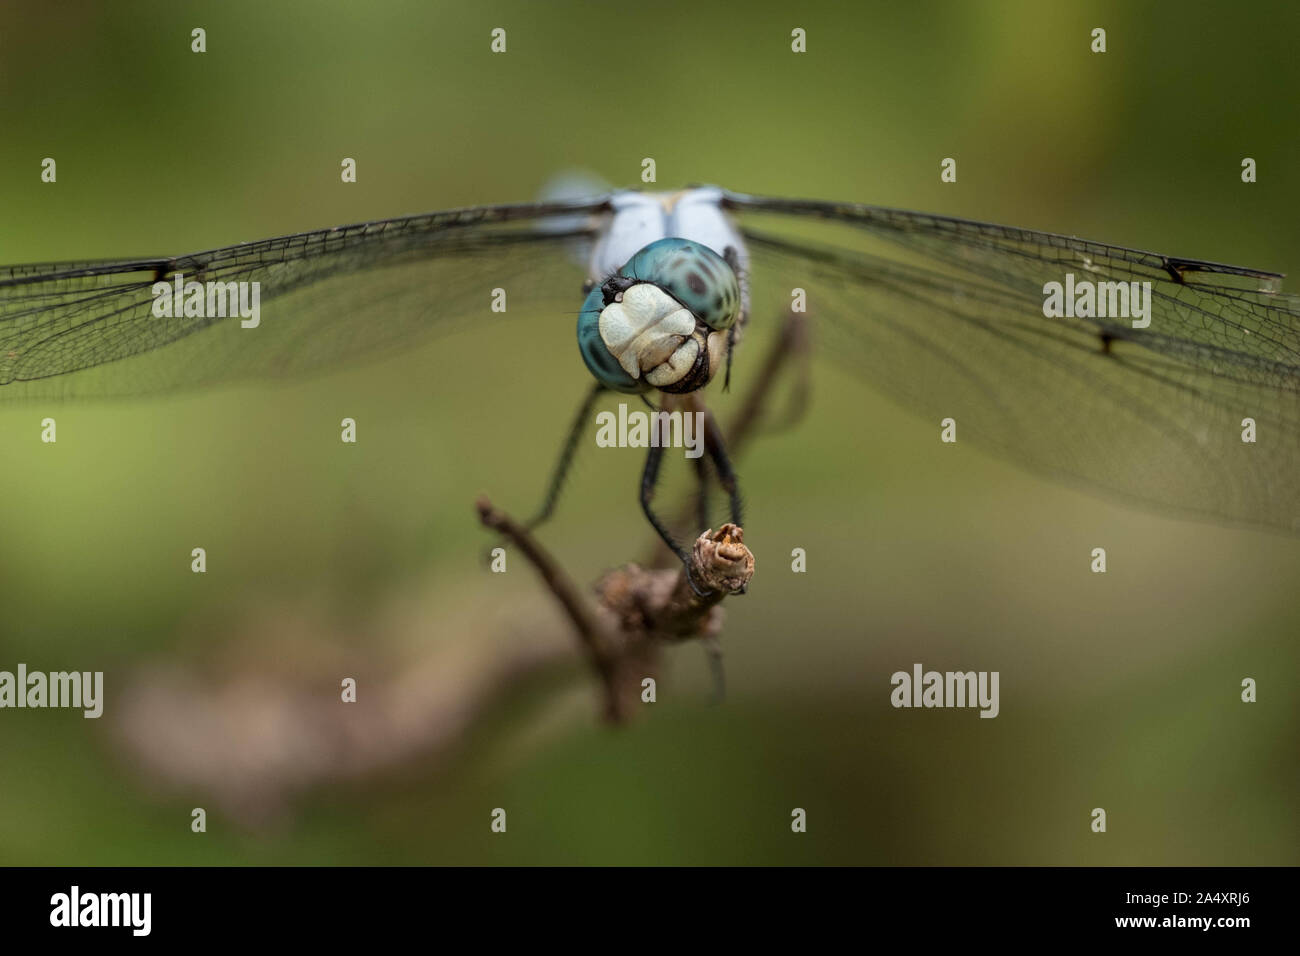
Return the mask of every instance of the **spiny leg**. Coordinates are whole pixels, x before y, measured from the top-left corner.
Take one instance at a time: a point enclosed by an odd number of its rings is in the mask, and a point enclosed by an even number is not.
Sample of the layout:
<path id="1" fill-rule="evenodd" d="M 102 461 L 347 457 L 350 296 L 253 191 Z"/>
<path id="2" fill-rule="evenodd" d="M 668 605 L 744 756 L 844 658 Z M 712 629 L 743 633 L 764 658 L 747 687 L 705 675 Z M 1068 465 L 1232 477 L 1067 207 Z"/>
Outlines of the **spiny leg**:
<path id="1" fill-rule="evenodd" d="M 603 385 L 597 384 L 592 387 L 573 420 L 559 458 L 553 470 L 545 499 L 538 511 L 526 524 L 527 530 L 532 530 L 550 518 L 553 512 L 574 457 L 583 429 L 597 400 L 606 389 Z"/>
<path id="2" fill-rule="evenodd" d="M 721 430 L 711 412 L 704 409 L 705 433 L 705 447 L 717 473 L 720 485 L 729 494 L 731 513 L 731 522 L 743 528 L 743 509 L 738 480 L 727 455 Z"/>
<path id="3" fill-rule="evenodd" d="M 704 646 L 709 663 L 709 667 L 713 685 L 714 703 L 722 703 L 725 698 L 725 669 L 721 644 L 717 634 L 704 639 Z M 699 488 L 700 528 L 709 527 L 707 508 L 707 482 L 709 469 L 703 456 L 695 460 L 700 484 Z M 708 441 L 707 423 L 713 419 L 705 408 L 706 431 L 705 435 L 706 445 Z M 733 495 L 733 514 L 737 511 Z M 732 478 L 733 487 L 735 483 L 733 473 Z M 725 451 L 722 457 L 725 463 Z M 741 524 L 737 519 L 736 524 Z"/>
<path id="4" fill-rule="evenodd" d="M 652 444 L 648 451 L 642 478 L 640 493 L 640 503 L 647 519 L 669 549 L 689 568 L 690 555 L 673 537 L 668 529 L 652 509 L 651 505 L 659 478 L 659 472 L 662 461 L 663 447 L 657 444 Z"/>
<path id="5" fill-rule="evenodd" d="M 647 519 L 666 545 L 682 563 L 687 582 L 695 594 L 700 597 L 706 597 L 712 593 L 711 589 L 700 587 L 695 581 L 691 571 L 691 554 L 675 540 L 666 526 L 653 510 L 651 506 L 658 480 L 663 453 L 663 445 L 653 444 L 648 450 L 641 486 L 640 500 L 643 511 Z"/>
<path id="6" fill-rule="evenodd" d="M 722 445 L 720 432 L 710 412 L 704 408 L 705 443 L 720 475 L 720 482 L 731 496 L 733 522 L 741 527 L 739 495 L 736 489 L 737 483 Z M 712 680 L 715 703 L 722 703 L 725 698 L 725 670 L 721 643 L 716 634 L 705 639 L 704 644 Z M 701 528 L 709 527 L 706 504 L 708 468 L 702 456 L 695 461 L 700 482 L 699 501 L 701 512 L 699 516 Z M 712 424 L 716 441 L 710 442 L 710 424 Z"/>
<path id="7" fill-rule="evenodd" d="M 698 484 L 696 506 L 697 534 L 710 527 L 709 522 L 709 493 L 708 489 L 709 475 L 708 463 L 702 454 L 701 455 L 693 459 Z"/>
<path id="8" fill-rule="evenodd" d="M 690 555 L 673 538 L 651 507 L 662 461 L 663 448 L 662 444 L 652 444 L 648 451 L 642 482 L 640 500 L 645 515 L 666 545 L 682 562 L 687 583 L 697 596 L 705 597 L 714 592 L 699 587 L 692 577 Z M 714 702 L 721 702 L 725 694 L 725 676 L 723 665 L 721 647 L 716 635 L 705 638 L 705 648 L 709 658 L 714 688 Z M 696 465 L 701 484 L 701 502 L 704 495 L 704 483 L 707 477 L 707 469 Z"/>

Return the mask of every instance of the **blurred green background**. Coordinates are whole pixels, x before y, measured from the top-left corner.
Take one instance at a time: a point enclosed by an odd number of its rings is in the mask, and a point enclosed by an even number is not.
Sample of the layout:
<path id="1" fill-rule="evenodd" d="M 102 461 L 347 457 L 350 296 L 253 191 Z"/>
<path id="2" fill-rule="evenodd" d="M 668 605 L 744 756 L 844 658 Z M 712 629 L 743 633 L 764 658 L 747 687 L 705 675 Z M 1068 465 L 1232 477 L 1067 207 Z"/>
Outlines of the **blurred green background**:
<path id="1" fill-rule="evenodd" d="M 361 681 L 361 710 L 386 663 L 564 636 L 562 621 L 529 569 L 487 575 L 472 501 L 480 491 L 519 514 L 536 503 L 565 423 L 586 387 L 568 314 L 469 324 L 402 357 L 288 385 L 230 387 L 134 401 L 0 407 L 0 668 L 105 670 L 105 717 L 95 723 L 68 711 L 0 711 L 0 863 L 847 863 L 1296 864 L 1300 541 L 1151 515 L 1032 478 L 967 446 L 941 447 L 935 430 L 819 361 L 811 414 L 799 429 L 757 442 L 740 466 L 758 572 L 749 596 L 727 603 L 728 703 L 710 708 L 703 652 L 679 648 L 647 718 L 621 732 L 599 726 L 588 682 L 508 698 L 446 753 L 416 754 L 382 771 L 308 785 L 266 824 L 225 812 L 202 786 L 166 785 L 124 756 L 117 693 L 145 667 L 173 664 L 216 680 L 233 668 L 309 674 L 313 637 Z M 0 263 L 170 254 L 342 223 L 479 203 L 529 199 L 554 172 L 579 165 L 628 186 L 650 155 L 662 187 L 713 181 L 737 190 L 919 208 L 1281 271 L 1300 270 L 1297 7 L 1267 3 L 660 3 L 7 3 L 0 15 Z M 587 452 L 546 542 L 581 582 L 642 553 L 649 537 L 634 499 L 639 460 Z M 1001 671 L 1001 715 L 891 709 L 889 675 L 912 665 Z M 258 634 L 305 631 L 304 650 L 259 662 Z M 336 424 L 345 413 L 362 423 L 359 445 L 341 446 Z M 1110 573 L 1088 574 L 1087 554 L 1108 547 Z M 1238 702 L 1242 677 L 1260 681 L 1259 704 Z M 205 836 L 189 832 L 193 806 L 212 812 Z M 56 446 L 37 440 L 44 415 L 60 422 Z M 808 574 L 789 573 L 790 548 L 808 549 Z M 339 182 L 341 157 L 358 159 L 359 183 Z M 194 545 L 208 548 L 208 574 L 188 571 Z M 489 833 L 491 808 L 508 809 L 508 834 Z M 508 30 L 508 54 L 488 52 L 492 27 Z M 58 159 L 58 185 L 38 181 L 43 157 Z M 1241 157 L 1259 161 L 1259 183 L 1240 183 Z M 1109 53 L 1088 52 L 1094 26 L 1107 28 Z M 957 158 L 958 183 L 939 182 L 939 160 Z M 808 810 L 808 833 L 790 833 L 790 808 Z M 1108 834 L 1089 832 L 1089 811 L 1108 811 Z M 189 52 L 192 27 L 207 29 L 207 54 Z M 789 52 L 794 26 L 808 30 L 808 53 Z M 338 699 L 335 677 L 318 685 L 321 701 Z"/>

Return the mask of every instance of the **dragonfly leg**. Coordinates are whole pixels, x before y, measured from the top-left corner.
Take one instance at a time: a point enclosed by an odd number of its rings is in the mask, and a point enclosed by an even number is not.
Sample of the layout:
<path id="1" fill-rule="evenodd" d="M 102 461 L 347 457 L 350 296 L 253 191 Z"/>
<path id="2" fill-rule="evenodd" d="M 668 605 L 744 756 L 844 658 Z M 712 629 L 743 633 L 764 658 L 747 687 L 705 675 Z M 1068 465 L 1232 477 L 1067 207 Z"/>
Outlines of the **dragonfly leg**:
<path id="1" fill-rule="evenodd" d="M 690 555 L 672 536 L 670 532 L 652 508 L 652 502 L 658 482 L 664 447 L 660 445 L 652 445 L 648 450 L 640 491 L 640 502 L 646 518 L 667 546 L 684 564 L 689 565 Z"/>
<path id="2" fill-rule="evenodd" d="M 702 587 L 695 582 L 691 572 L 691 554 L 675 540 L 666 526 L 653 510 L 651 505 L 658 481 L 663 452 L 663 445 L 652 445 L 648 450 L 640 491 L 640 500 L 643 511 L 647 519 L 666 545 L 681 561 L 685 570 L 687 582 L 697 596 L 706 597 L 713 593 L 711 589 Z"/>
<path id="3" fill-rule="evenodd" d="M 719 483 L 729 497 L 732 523 L 743 528 L 743 504 L 738 481 L 727 454 L 721 430 L 711 412 L 705 409 L 705 446 L 719 478 Z M 747 587 L 742 587 L 737 593 L 742 594 L 746 593 Z"/>
<path id="4" fill-rule="evenodd" d="M 696 507 L 697 528 L 701 531 L 709 527 L 709 493 L 708 489 L 709 473 L 707 461 L 702 456 L 693 459 L 698 485 Z"/>
<path id="5" fill-rule="evenodd" d="M 573 420 L 558 461 L 553 469 L 547 493 L 542 505 L 536 513 L 526 524 L 527 529 L 532 530 L 550 518 L 554 510 L 577 448 L 583 430 L 588 421 L 592 408 L 605 389 L 603 385 L 597 384 L 592 387 Z"/>
<path id="6" fill-rule="evenodd" d="M 727 454 L 721 430 L 711 412 L 705 409 L 705 446 L 717 472 L 720 486 L 729 494 L 732 523 L 743 527 L 743 508 L 738 481 Z"/>

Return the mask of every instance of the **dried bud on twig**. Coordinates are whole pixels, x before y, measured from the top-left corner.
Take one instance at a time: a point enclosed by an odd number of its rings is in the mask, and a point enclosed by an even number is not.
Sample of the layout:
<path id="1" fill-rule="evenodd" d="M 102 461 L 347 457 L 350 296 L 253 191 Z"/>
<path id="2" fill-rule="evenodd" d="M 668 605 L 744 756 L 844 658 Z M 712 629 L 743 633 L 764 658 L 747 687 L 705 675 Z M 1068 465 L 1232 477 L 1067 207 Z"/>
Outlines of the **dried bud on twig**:
<path id="1" fill-rule="evenodd" d="M 698 572 L 698 580 L 715 591 L 743 592 L 754 572 L 754 556 L 743 543 L 743 528 L 727 522 L 716 532 L 708 531 L 701 535 L 695 543 L 693 553 L 693 566 Z"/>

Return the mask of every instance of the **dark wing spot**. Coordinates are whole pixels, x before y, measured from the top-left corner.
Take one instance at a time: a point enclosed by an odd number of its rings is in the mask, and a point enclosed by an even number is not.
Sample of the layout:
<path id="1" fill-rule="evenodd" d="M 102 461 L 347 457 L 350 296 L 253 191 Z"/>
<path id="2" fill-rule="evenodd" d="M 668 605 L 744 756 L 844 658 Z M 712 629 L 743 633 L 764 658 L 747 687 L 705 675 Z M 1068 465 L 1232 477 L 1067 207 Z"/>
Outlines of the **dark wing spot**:
<path id="1" fill-rule="evenodd" d="M 686 278 L 687 284 L 691 291 L 698 295 L 703 295 L 706 289 L 706 284 L 704 280 L 697 272 L 692 271 L 687 273 Z"/>

